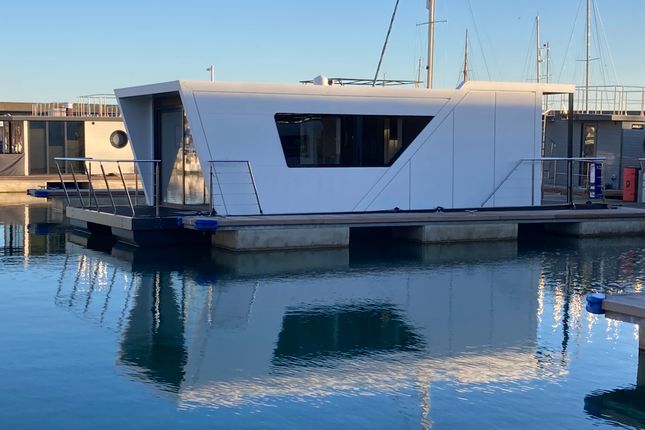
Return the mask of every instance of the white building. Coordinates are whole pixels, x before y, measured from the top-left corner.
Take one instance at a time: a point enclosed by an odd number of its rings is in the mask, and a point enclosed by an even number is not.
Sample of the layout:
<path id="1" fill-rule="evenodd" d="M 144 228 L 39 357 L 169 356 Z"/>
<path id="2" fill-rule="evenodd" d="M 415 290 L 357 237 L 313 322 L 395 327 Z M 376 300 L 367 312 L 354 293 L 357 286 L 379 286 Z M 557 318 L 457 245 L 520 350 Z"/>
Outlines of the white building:
<path id="1" fill-rule="evenodd" d="M 213 189 L 212 205 L 220 215 L 242 214 L 319 213 L 456 208 L 526 206 L 540 203 L 540 168 L 532 172 L 530 163 L 504 181 L 521 159 L 535 159 L 541 156 L 543 96 L 549 94 L 572 94 L 575 88 L 570 85 L 470 82 L 455 90 L 433 90 L 413 88 L 248 84 L 176 81 L 115 90 L 136 159 L 161 159 L 159 199 L 164 204 L 202 204 L 208 201 L 209 188 Z M 154 169 L 148 164 L 140 166 L 149 202 L 154 201 Z"/>
<path id="2" fill-rule="evenodd" d="M 119 130 L 124 131 L 124 126 L 116 105 L 98 102 L 91 98 L 86 97 L 77 103 L 0 103 L 0 133 L 0 176 L 11 176 L 58 175 L 55 158 L 62 157 L 109 159 L 119 158 L 129 160 L 133 158 L 129 144 L 114 146 L 109 139 L 113 132 Z M 85 167 L 79 162 L 66 162 L 59 164 L 63 174 L 70 173 L 73 167 L 78 174 Z M 116 173 L 116 166 L 105 164 L 106 173 Z M 21 109 L 10 111 L 6 108 L 15 105 Z M 123 166 L 129 171 L 133 170 L 132 166 Z"/>

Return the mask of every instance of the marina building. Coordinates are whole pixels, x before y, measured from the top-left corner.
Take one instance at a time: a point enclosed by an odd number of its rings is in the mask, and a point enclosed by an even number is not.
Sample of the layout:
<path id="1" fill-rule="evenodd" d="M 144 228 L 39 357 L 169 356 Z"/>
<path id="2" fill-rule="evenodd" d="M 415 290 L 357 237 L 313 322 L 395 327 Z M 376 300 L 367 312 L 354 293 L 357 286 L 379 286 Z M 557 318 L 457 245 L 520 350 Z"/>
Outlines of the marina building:
<path id="1" fill-rule="evenodd" d="M 606 86 L 604 87 L 589 87 L 588 96 L 584 87 L 578 88 L 576 92 L 576 104 L 572 115 L 574 123 L 572 157 L 597 157 L 603 159 L 602 183 L 609 195 L 622 196 L 625 180 L 625 168 L 642 168 L 640 159 L 645 158 L 645 87 Z M 567 157 L 568 127 L 568 109 L 559 107 L 557 103 L 545 111 L 545 120 L 543 157 Z M 567 176 L 562 172 L 555 172 L 546 165 L 544 183 L 563 185 Z M 577 179 L 574 185 L 583 186 L 589 178 L 587 172 L 580 170 L 580 166 L 574 166 Z"/>
<path id="2" fill-rule="evenodd" d="M 86 158 L 111 158 L 132 159 L 132 153 L 127 143 L 114 145 L 109 142 L 112 132 L 125 130 L 118 106 L 115 104 L 113 96 L 88 96 L 79 98 L 76 103 L 0 103 L 0 177 L 11 176 L 58 175 L 55 157 Z M 62 174 L 70 173 L 74 166 L 79 173 L 82 169 L 81 163 L 66 162 L 60 165 Z"/>

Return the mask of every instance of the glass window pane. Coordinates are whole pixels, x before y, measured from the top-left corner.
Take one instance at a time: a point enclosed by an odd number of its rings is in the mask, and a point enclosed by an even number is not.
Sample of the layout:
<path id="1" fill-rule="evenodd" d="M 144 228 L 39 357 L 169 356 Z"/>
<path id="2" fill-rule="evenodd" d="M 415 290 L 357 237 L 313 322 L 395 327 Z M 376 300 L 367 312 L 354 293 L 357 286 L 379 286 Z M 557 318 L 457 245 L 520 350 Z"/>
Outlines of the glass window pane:
<path id="1" fill-rule="evenodd" d="M 66 122 L 66 141 L 65 141 L 66 157 L 76 157 L 83 158 L 85 153 L 84 142 L 84 122 Z M 71 173 L 71 166 L 77 172 L 83 171 L 83 162 L 66 162 L 66 173 Z"/>
<path id="2" fill-rule="evenodd" d="M 8 135 L 9 131 L 9 122 L 5 121 L 1 122 L 0 121 L 0 126 L 3 126 L 0 130 L 0 153 L 7 153 L 9 150 L 8 145 L 9 147 L 9 139 Z"/>
<path id="3" fill-rule="evenodd" d="M 9 152 L 16 154 L 20 154 L 23 153 L 24 141 L 24 123 L 21 121 L 11 121 L 11 139 L 10 143 Z"/>
<path id="4" fill-rule="evenodd" d="M 49 154 L 48 173 L 51 174 L 57 173 L 55 157 L 65 157 L 65 123 L 61 121 L 52 121 L 48 123 L 48 144 Z"/>
<path id="5" fill-rule="evenodd" d="M 291 167 L 385 167 L 391 165 L 431 121 L 432 117 L 416 117 L 361 115 L 286 114 L 276 114 L 275 119 L 287 165 Z"/>
<path id="6" fill-rule="evenodd" d="M 29 174 L 47 174 L 47 157 L 46 134 L 46 123 L 42 121 L 30 121 L 29 126 Z"/>

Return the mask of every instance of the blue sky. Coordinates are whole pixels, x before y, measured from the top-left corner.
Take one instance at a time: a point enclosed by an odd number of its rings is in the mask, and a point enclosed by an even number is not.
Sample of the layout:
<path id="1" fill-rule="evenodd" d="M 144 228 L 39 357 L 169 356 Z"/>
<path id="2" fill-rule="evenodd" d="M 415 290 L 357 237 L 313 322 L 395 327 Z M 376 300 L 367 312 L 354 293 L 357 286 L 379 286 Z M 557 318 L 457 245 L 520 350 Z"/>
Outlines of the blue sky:
<path id="1" fill-rule="evenodd" d="M 207 65 L 216 64 L 216 79 L 225 81 L 294 82 L 321 74 L 362 78 L 373 77 L 395 0 L 308 1 L 304 0 L 210 0 L 128 0 L 95 1 L 91 0 L 23 0 L 3 3 L 0 33 L 4 42 L 0 62 L 0 101 L 69 101 L 80 95 L 111 92 L 115 88 L 178 79 L 208 79 Z M 578 10 L 582 0 L 437 0 L 437 19 L 448 19 L 448 23 L 437 25 L 435 87 L 451 87 L 457 85 L 463 54 L 464 34 L 467 27 L 471 32 L 472 72 L 476 79 L 527 81 L 533 71 L 535 16 L 540 13 L 542 24 L 542 40 L 551 42 L 553 57 L 553 81 L 582 83 L 582 59 L 584 55 L 584 10 Z M 645 85 L 643 35 L 645 0 L 595 0 L 607 37 L 600 45 L 595 30 L 592 57 L 603 56 L 602 61 L 594 61 L 592 69 L 594 84 Z M 425 53 L 426 29 L 415 25 L 428 20 L 424 0 L 401 0 L 382 71 L 387 78 L 415 79 L 419 56 Z M 615 79 L 610 66 L 609 51 L 615 65 Z"/>

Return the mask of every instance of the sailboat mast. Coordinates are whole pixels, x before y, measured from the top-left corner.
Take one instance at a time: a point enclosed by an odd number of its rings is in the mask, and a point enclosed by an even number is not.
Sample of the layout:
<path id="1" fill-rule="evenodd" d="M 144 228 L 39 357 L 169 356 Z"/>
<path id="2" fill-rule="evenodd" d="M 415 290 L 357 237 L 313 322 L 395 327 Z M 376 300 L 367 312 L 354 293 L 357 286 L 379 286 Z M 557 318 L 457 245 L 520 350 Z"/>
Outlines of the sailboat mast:
<path id="1" fill-rule="evenodd" d="M 539 14 L 536 18 L 536 80 L 539 84 L 541 80 L 541 61 L 542 63 L 541 54 L 540 31 L 540 19 Z"/>
<path id="2" fill-rule="evenodd" d="M 466 29 L 465 44 L 464 55 L 463 82 L 467 82 L 469 78 L 468 73 L 469 66 L 468 63 L 468 29 Z"/>
<path id="3" fill-rule="evenodd" d="M 551 59 L 550 42 L 545 43 L 546 53 L 546 82 L 549 83 L 550 81 L 550 67 Z"/>
<path id="4" fill-rule="evenodd" d="M 585 86 L 585 112 L 588 113 L 589 111 L 589 89 L 590 67 L 590 38 L 591 34 L 590 27 L 591 26 L 590 19 L 591 18 L 590 13 L 591 0 L 587 0 L 587 10 L 586 33 L 586 55 Z"/>
<path id="5" fill-rule="evenodd" d="M 427 0 L 427 7 L 429 12 L 428 35 L 428 55 L 427 78 L 427 88 L 433 88 L 433 67 L 434 53 L 435 13 L 435 0 Z"/>

